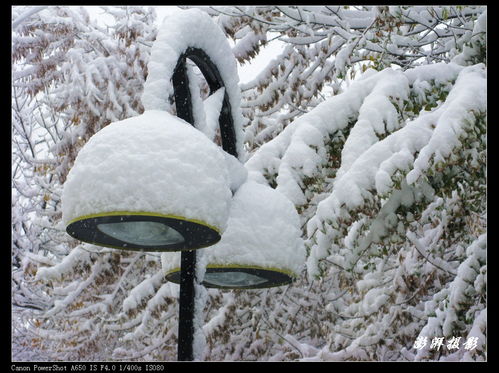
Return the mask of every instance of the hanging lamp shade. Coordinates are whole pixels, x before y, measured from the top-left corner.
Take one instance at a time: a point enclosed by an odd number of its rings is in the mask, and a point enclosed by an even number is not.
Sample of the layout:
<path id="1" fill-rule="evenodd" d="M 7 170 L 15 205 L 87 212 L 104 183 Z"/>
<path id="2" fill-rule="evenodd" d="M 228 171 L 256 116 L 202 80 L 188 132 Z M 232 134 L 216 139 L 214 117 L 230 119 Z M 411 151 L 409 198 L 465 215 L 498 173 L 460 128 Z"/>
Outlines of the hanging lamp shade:
<path id="1" fill-rule="evenodd" d="M 246 181 L 238 190 L 233 198 L 228 224 L 221 240 L 215 245 L 203 250 L 202 259 L 206 264 L 206 270 L 202 284 L 209 288 L 234 289 L 253 289 L 273 287 L 287 284 L 291 282 L 298 276 L 305 261 L 305 250 L 301 236 L 298 215 L 291 201 L 275 190 L 267 186 L 251 181 Z M 176 253 L 163 253 L 162 258 L 162 264 L 168 280 L 175 283 L 179 283 L 180 275 L 180 256 Z"/>
<path id="2" fill-rule="evenodd" d="M 97 245 L 131 250 L 160 251 L 189 250 L 209 246 L 219 241 L 228 217 L 232 195 L 223 153 L 220 148 L 188 123 L 164 111 L 148 110 L 141 115 L 110 124 L 94 135 L 80 151 L 65 183 L 62 198 L 63 220 L 67 233 L 77 239 Z"/>

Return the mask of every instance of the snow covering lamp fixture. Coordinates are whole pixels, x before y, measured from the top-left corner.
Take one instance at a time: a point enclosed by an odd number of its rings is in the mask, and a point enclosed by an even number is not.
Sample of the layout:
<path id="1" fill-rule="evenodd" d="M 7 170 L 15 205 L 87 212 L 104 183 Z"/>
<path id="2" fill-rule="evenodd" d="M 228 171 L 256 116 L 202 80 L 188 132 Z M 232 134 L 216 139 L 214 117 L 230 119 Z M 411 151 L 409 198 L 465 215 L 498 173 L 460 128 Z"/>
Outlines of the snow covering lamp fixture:
<path id="1" fill-rule="evenodd" d="M 212 245 L 219 241 L 227 220 L 232 194 L 229 187 L 229 177 L 220 148 L 188 123 L 164 111 L 150 110 L 138 116 L 110 124 L 94 135 L 80 151 L 65 183 L 62 199 L 63 203 L 63 220 L 68 234 L 82 241 L 108 247 L 130 250 L 159 251 L 175 251 L 196 249 Z"/>
<path id="2" fill-rule="evenodd" d="M 169 280 L 180 284 L 179 305 L 178 360 L 193 360 L 195 286 L 198 282 L 197 249 L 207 247 L 200 256 L 206 269 L 202 285 L 226 289 L 238 288 L 245 289 L 278 286 L 289 283 L 298 275 L 305 258 L 305 251 L 301 237 L 299 218 L 292 202 L 273 188 L 245 179 L 239 182 L 238 172 L 243 168 L 243 120 L 240 108 L 240 91 L 237 75 L 237 65 L 231 48 L 224 34 L 208 14 L 196 9 L 189 9 L 165 18 L 152 48 L 142 100 L 145 110 L 143 114 L 110 124 L 95 134 L 80 151 L 65 183 L 62 198 L 62 220 L 68 234 L 81 241 L 118 249 L 162 252 L 162 264 Z M 203 114 L 193 94 L 198 87 L 188 79 L 194 72 L 188 66 L 188 59 L 199 68 L 213 94 L 223 88 L 223 96 L 218 118 L 221 148 L 202 131 Z M 176 117 L 168 113 L 174 96 Z"/>
<path id="3" fill-rule="evenodd" d="M 267 186 L 251 181 L 247 181 L 238 189 L 233 199 L 227 227 L 220 242 L 211 247 L 204 249 L 202 254 L 206 264 L 206 270 L 202 284 L 208 288 L 233 289 L 257 289 L 284 285 L 289 283 L 298 276 L 302 265 L 305 261 L 305 250 L 300 232 L 298 215 L 291 201 L 277 191 Z M 167 280 L 178 284 L 180 280 L 180 255 L 176 253 L 163 253 L 162 258 L 162 265 L 167 274 Z"/>

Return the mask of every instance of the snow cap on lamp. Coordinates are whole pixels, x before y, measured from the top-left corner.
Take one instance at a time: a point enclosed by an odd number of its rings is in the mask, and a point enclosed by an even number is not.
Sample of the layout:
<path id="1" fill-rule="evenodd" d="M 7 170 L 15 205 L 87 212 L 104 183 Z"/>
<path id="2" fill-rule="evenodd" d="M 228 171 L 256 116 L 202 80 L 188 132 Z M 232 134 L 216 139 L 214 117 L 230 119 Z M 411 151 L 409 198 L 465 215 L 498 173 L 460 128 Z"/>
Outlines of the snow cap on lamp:
<path id="1" fill-rule="evenodd" d="M 229 212 L 231 196 L 230 183 L 224 156 L 219 147 L 186 122 L 164 111 L 148 110 L 141 115 L 110 124 L 94 135 L 80 151 L 65 183 L 62 198 L 63 222 L 67 228 L 68 233 L 81 240 L 104 246 L 151 251 L 161 251 L 190 249 L 208 246 L 218 241 L 225 228 Z M 126 226 L 120 226 L 120 222 L 130 221 L 144 221 L 145 231 L 151 234 L 158 233 L 160 238 L 149 245 L 142 245 L 140 239 L 133 239 L 131 244 L 115 244 L 111 241 L 98 242 L 104 230 L 111 235 L 131 234 Z M 188 243 L 188 238 L 184 236 L 184 242 L 177 245 L 163 245 L 161 239 L 165 228 L 160 225 L 166 222 L 175 222 L 175 230 L 182 235 L 184 230 L 197 229 L 210 233 L 205 242 Z M 171 230 L 167 237 L 181 237 Z M 107 226 L 103 223 L 116 224 Z"/>
<path id="2" fill-rule="evenodd" d="M 234 196 L 227 227 L 220 242 L 203 250 L 203 259 L 207 264 L 203 283 L 206 287 L 227 288 L 263 288 L 283 285 L 289 283 L 298 276 L 304 264 L 306 256 L 300 229 L 299 217 L 292 202 L 280 193 L 268 186 L 249 180 L 241 186 Z M 180 271 L 180 255 L 173 253 L 163 253 L 162 258 L 162 265 L 170 281 L 178 283 Z"/>

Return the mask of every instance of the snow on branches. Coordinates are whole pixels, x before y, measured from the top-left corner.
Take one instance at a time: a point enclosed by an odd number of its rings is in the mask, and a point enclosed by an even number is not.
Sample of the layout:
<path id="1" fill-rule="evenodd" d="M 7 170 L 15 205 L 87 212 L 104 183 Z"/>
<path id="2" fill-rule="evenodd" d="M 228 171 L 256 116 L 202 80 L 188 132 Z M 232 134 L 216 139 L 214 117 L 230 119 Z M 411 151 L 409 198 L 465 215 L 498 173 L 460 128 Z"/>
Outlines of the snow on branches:
<path id="1" fill-rule="evenodd" d="M 225 292 L 208 288 L 203 320 L 196 320 L 197 333 L 203 333 L 202 360 L 487 360 L 486 286 L 487 282 L 486 134 L 487 128 L 486 8 L 481 6 L 223 6 L 202 8 L 234 42 L 232 51 L 241 64 L 252 61 L 263 47 L 280 41 L 280 51 L 255 78 L 240 85 L 242 114 L 246 117 L 244 145 L 249 154 L 245 165 L 250 179 L 273 187 L 292 200 L 300 216 L 308 257 L 302 277 L 289 286 L 263 290 Z M 105 7 L 116 23 L 106 28 L 92 22 L 84 10 L 68 7 L 14 8 L 12 117 L 13 121 L 13 289 L 16 304 L 15 333 L 20 337 L 19 348 L 32 348 L 58 359 L 137 360 L 172 360 L 176 359 L 178 286 L 165 281 L 160 255 L 119 252 L 79 243 L 66 236 L 61 225 L 60 189 L 79 149 L 98 130 L 114 121 L 142 113 L 142 95 L 151 46 L 157 32 L 152 11 L 142 7 Z M 214 139 L 221 91 L 206 100 L 195 100 L 206 109 L 198 119 L 206 122 L 206 135 Z M 458 340 L 459 336 L 467 348 L 435 348 L 420 341 Z M 204 84 L 193 79 L 191 91 Z"/>
<path id="2" fill-rule="evenodd" d="M 406 71 L 386 69 L 378 73 L 370 72 L 354 82 L 342 93 L 327 100 L 289 125 L 280 135 L 260 147 L 247 163 L 250 177 L 274 186 L 294 201 L 302 215 L 308 239 L 309 255 L 307 262 L 310 282 L 319 276 L 331 280 L 332 292 L 345 295 L 328 305 L 333 312 L 345 315 L 346 321 L 332 329 L 352 336 L 344 351 L 345 340 L 338 335 L 327 348 L 315 353 L 325 359 L 368 359 L 370 355 L 361 347 L 379 344 L 382 338 L 393 337 L 392 323 L 400 316 L 400 304 L 439 289 L 432 281 L 444 282 L 454 279 L 445 297 L 458 304 L 457 309 L 467 314 L 466 320 L 451 308 L 444 309 L 443 329 L 425 329 L 420 333 L 449 335 L 452 331 L 469 332 L 470 322 L 485 305 L 483 298 L 478 304 L 472 293 L 455 289 L 465 283 L 482 281 L 486 268 L 483 261 L 471 273 L 463 268 L 470 258 L 457 267 L 464 256 L 455 251 L 484 231 L 484 226 L 469 235 L 467 231 L 473 215 L 483 218 L 485 211 L 484 187 L 485 157 L 486 70 L 483 64 L 465 67 L 446 62 L 414 68 Z M 344 137 L 340 164 L 332 162 L 327 150 L 335 136 Z M 402 330 L 397 333 L 406 340 L 414 329 Z M 358 329 L 360 320 L 370 320 L 371 327 Z M 420 232 L 425 240 L 417 239 L 413 230 Z M 420 108 L 410 113 L 404 112 L 410 107 Z M 403 272 L 395 270 L 402 263 Z M 480 236 L 480 242 L 485 243 L 485 236 Z M 315 187 L 322 192 L 318 198 Z M 425 318 L 420 312 L 413 312 L 419 316 Z M 408 294 L 400 298 L 400 292 Z"/>
<path id="3" fill-rule="evenodd" d="M 325 96 L 335 94 L 340 91 L 343 84 L 368 68 L 379 70 L 394 65 L 407 69 L 422 64 L 438 62 L 448 62 L 463 51 L 467 52 L 459 58 L 476 62 L 485 54 L 485 27 L 486 11 L 484 7 L 406 6 L 353 7 L 349 6 L 261 6 L 221 7 L 202 7 L 206 12 L 218 16 L 218 21 L 227 33 L 235 42 L 234 50 L 241 60 L 250 61 L 261 46 L 282 42 L 282 51 L 253 79 L 241 86 L 244 102 L 242 106 L 244 114 L 252 121 L 245 135 L 250 146 L 257 147 L 272 138 L 286 125 L 324 100 Z M 244 56 L 241 50 L 248 51 Z"/>

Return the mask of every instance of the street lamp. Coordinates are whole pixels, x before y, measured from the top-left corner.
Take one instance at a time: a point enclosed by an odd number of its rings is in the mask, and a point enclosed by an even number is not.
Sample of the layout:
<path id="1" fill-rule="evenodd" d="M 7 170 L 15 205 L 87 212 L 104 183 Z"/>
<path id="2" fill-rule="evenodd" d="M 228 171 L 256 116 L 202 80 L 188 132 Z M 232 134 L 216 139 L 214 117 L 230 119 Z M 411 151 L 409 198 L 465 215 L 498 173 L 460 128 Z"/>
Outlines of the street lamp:
<path id="1" fill-rule="evenodd" d="M 79 240 L 102 246 L 130 250 L 153 251 L 169 251 L 190 250 L 209 246 L 219 241 L 225 227 L 232 196 L 228 183 L 229 177 L 224 164 L 225 160 L 218 147 L 188 123 L 166 112 L 150 110 L 141 115 L 110 124 L 92 137 L 81 150 L 68 176 L 63 193 L 63 217 L 67 233 Z"/>
<path id="2" fill-rule="evenodd" d="M 305 254 L 299 226 L 299 218 L 292 202 L 277 191 L 267 186 L 259 184 L 253 181 L 247 181 L 238 190 L 233 198 L 227 227 L 220 241 L 216 244 L 204 250 L 206 269 L 202 284 L 208 288 L 233 289 L 258 289 L 284 285 L 289 283 L 298 276 L 305 259 Z M 180 256 L 176 253 L 163 253 L 162 258 L 162 265 L 167 274 L 167 279 L 172 282 L 179 283 L 180 273 Z"/>
<path id="3" fill-rule="evenodd" d="M 201 282 L 196 277 L 196 250 L 221 242 L 213 250 L 204 281 L 206 287 L 235 288 L 237 283 L 243 288 L 261 288 L 289 283 L 297 275 L 299 266 L 304 260 L 304 251 L 299 232 L 298 217 L 291 202 L 271 188 L 247 181 L 236 192 L 230 174 L 230 157 L 238 158 L 242 151 L 242 121 L 236 62 L 224 34 L 207 13 L 190 8 L 164 20 L 152 48 L 142 100 L 145 110 L 141 115 L 110 124 L 94 135 L 80 151 L 65 184 L 62 198 L 64 223 L 68 234 L 85 242 L 118 249 L 163 252 L 163 256 L 177 251 L 174 271 L 168 272 L 169 279 L 180 284 L 179 313 L 178 360 L 193 360 L 193 352 L 195 284 Z M 187 70 L 187 58 L 195 63 L 204 76 L 212 94 L 224 87 L 219 123 L 222 150 L 198 129 L 194 128 L 196 109 L 193 105 Z M 168 113 L 172 95 L 175 100 L 176 117 Z M 257 262 L 241 260 L 258 252 Z M 226 240 L 221 241 L 231 215 Z M 270 198 L 273 202 L 274 211 L 267 203 Z M 243 240 L 237 246 L 236 236 Z"/>

